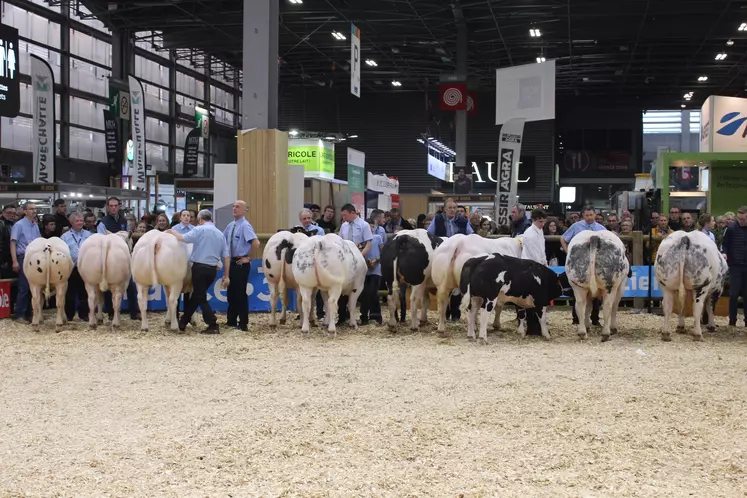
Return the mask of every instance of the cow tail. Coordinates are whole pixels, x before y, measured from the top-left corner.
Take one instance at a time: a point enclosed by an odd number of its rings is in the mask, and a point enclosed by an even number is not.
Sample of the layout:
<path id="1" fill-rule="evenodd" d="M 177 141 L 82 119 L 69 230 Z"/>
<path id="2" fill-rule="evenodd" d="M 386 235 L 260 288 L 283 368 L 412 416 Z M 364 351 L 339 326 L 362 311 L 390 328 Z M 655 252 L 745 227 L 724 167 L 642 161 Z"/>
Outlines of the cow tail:
<path id="1" fill-rule="evenodd" d="M 680 245 L 684 250 L 678 258 L 678 282 L 679 286 L 678 291 L 678 297 L 680 308 L 680 313 L 684 313 L 686 296 L 684 268 L 685 260 L 687 256 L 687 253 L 690 249 L 690 240 L 687 236 L 680 240 Z"/>
<path id="2" fill-rule="evenodd" d="M 393 261 L 393 277 L 391 293 L 397 296 L 399 292 L 398 271 L 398 259 L 396 256 Z"/>
<path id="3" fill-rule="evenodd" d="M 44 293 L 45 295 L 45 304 L 48 306 L 51 292 L 50 283 L 51 274 L 52 270 L 51 265 L 51 259 L 52 247 L 48 244 L 45 249 L 46 259 L 46 284 Z"/>
<path id="4" fill-rule="evenodd" d="M 597 251 L 601 242 L 599 236 L 593 236 L 588 240 L 590 241 L 589 254 L 589 267 L 588 269 L 589 287 L 593 300 L 597 297 L 598 288 L 596 278 L 596 261 Z"/>
<path id="5" fill-rule="evenodd" d="M 285 247 L 281 251 L 279 260 L 280 264 L 279 278 L 278 289 L 280 296 L 284 296 L 286 291 L 285 274 L 285 265 L 286 263 L 285 258 L 287 250 Z"/>
<path id="6" fill-rule="evenodd" d="M 102 275 L 101 280 L 99 284 L 99 287 L 102 292 L 108 292 L 109 288 L 108 282 L 106 278 L 106 261 L 108 254 L 109 245 L 109 241 L 108 236 L 104 236 L 103 241 L 101 248 L 101 252 L 102 266 L 101 265 Z"/>

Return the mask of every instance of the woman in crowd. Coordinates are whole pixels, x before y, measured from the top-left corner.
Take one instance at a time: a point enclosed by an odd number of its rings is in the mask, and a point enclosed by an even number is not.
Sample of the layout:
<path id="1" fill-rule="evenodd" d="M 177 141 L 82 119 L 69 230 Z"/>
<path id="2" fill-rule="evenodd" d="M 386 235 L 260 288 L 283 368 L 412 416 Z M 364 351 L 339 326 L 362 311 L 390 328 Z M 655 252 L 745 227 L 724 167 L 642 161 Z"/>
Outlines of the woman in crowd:
<path id="1" fill-rule="evenodd" d="M 565 266 L 566 253 L 561 250 L 561 244 L 559 240 L 557 241 L 545 241 L 545 250 L 548 263 L 548 266 Z M 557 218 L 549 218 L 543 229 L 544 235 L 561 235 Z"/>
<path id="2" fill-rule="evenodd" d="M 426 215 L 421 213 L 421 214 L 418 215 L 416 224 L 416 228 L 420 228 L 421 229 L 425 227 L 423 225 L 426 218 Z"/>
<path id="3" fill-rule="evenodd" d="M 160 231 L 164 231 L 170 228 L 170 221 L 165 213 L 161 213 L 156 216 L 155 224 L 155 228 Z"/>
<path id="4" fill-rule="evenodd" d="M 482 218 L 480 222 L 478 230 L 475 232 L 482 236 L 486 237 L 493 234 L 493 228 L 491 222 L 488 218 Z"/>
<path id="5" fill-rule="evenodd" d="M 707 213 L 701 215 L 698 221 L 699 229 L 713 241 L 716 243 L 716 238 L 713 232 L 715 228 L 716 224 L 715 219 L 711 214 Z"/>
<path id="6" fill-rule="evenodd" d="M 51 214 L 44 214 L 42 217 L 40 229 L 41 235 L 44 238 L 49 238 L 55 236 L 56 224 L 55 215 Z"/>

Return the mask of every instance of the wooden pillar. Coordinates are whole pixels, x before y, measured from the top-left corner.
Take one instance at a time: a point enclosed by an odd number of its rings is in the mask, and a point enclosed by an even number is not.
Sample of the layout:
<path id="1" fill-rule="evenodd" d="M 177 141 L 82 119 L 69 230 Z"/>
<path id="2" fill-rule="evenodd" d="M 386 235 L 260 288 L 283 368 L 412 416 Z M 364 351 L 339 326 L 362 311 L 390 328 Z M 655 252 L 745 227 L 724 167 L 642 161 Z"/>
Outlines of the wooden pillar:
<path id="1" fill-rule="evenodd" d="M 643 251 L 643 239 L 642 232 L 638 231 L 632 232 L 632 262 L 633 266 L 640 266 L 644 264 Z M 643 309 L 644 305 L 644 298 L 634 298 L 634 309 Z M 653 285 L 653 282 L 649 282 L 649 285 Z"/>
<path id="2" fill-rule="evenodd" d="M 288 217 L 288 172 L 287 167 L 288 145 L 288 136 L 286 132 L 270 129 L 255 129 L 247 132 L 239 131 L 237 142 L 238 151 L 237 162 L 238 198 L 246 202 L 249 208 L 247 216 L 257 233 L 271 234 L 280 228 L 286 228 Z"/>

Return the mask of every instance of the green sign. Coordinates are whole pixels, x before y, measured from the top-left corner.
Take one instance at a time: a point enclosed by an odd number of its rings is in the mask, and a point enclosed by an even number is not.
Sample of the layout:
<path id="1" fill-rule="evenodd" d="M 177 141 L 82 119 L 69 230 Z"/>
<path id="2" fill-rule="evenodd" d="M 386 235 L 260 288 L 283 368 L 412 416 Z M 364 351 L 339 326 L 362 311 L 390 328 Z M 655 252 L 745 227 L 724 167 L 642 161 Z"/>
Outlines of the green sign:
<path id="1" fill-rule="evenodd" d="M 301 165 L 304 167 L 304 176 L 310 178 L 334 179 L 334 144 L 320 140 L 294 139 L 289 141 L 288 152 L 288 164 Z"/>
<path id="2" fill-rule="evenodd" d="M 130 92 L 122 91 L 110 85 L 109 88 L 109 104 L 110 110 L 117 118 L 128 120 L 130 119 Z"/>
<path id="3" fill-rule="evenodd" d="M 201 131 L 201 137 L 205 139 L 209 138 L 209 114 L 205 113 L 203 109 L 196 107 L 195 110 L 195 128 L 200 129 Z"/>
<path id="4" fill-rule="evenodd" d="M 365 153 L 359 151 L 348 147 L 347 151 L 348 193 L 348 201 L 356 207 L 361 213 L 364 218 L 365 216 Z"/>

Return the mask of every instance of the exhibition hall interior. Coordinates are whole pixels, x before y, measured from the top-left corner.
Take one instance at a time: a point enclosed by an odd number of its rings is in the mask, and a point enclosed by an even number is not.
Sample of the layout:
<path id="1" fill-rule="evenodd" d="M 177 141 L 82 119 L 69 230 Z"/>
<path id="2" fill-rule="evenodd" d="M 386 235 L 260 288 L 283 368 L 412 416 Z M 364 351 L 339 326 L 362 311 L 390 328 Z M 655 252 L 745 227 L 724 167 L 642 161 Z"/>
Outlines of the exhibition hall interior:
<path id="1" fill-rule="evenodd" d="M 0 496 L 232 495 L 237 496 L 542 496 L 735 496 L 747 493 L 747 440 L 744 423 L 747 278 L 747 1 L 433 0 L 1 0 L 0 15 L 0 363 L 7 374 L 1 382 Z"/>

